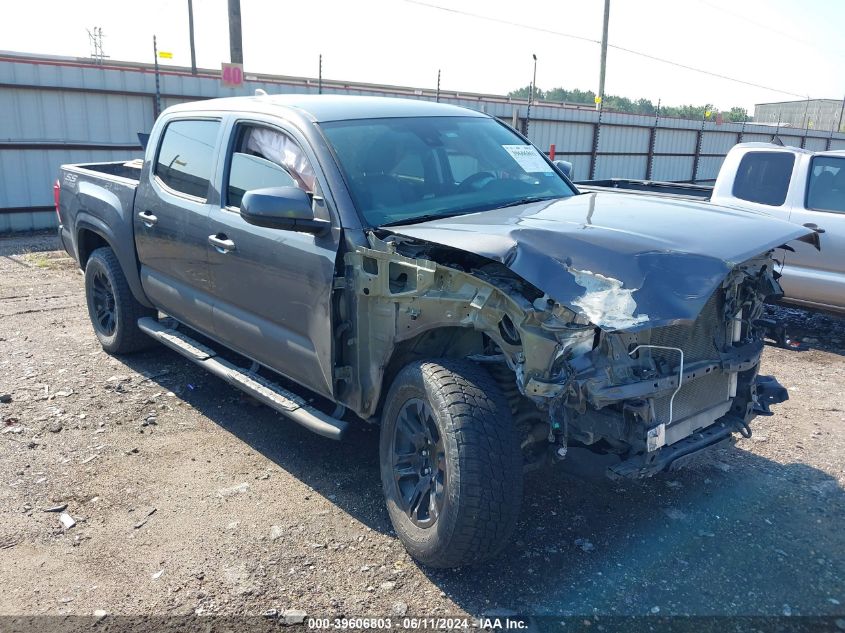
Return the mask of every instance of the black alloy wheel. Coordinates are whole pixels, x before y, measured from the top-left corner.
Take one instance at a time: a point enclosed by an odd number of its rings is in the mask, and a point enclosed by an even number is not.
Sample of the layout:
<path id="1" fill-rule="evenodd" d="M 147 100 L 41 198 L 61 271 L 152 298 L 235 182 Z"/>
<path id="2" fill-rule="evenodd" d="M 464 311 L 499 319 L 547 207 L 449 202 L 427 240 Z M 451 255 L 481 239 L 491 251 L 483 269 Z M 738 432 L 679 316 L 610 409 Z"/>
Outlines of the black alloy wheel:
<path id="1" fill-rule="evenodd" d="M 103 270 L 97 270 L 92 279 L 92 300 L 94 311 L 94 325 L 100 332 L 106 336 L 112 336 L 115 331 L 117 323 L 116 305 L 114 293 L 111 282 Z"/>
<path id="2" fill-rule="evenodd" d="M 395 484 L 394 499 L 398 506 L 409 518 L 413 524 L 421 528 L 429 528 L 433 526 L 442 512 L 447 481 L 446 456 L 444 442 L 438 430 L 428 403 L 418 398 L 407 400 L 402 408 L 395 426 L 391 451 L 391 460 Z"/>
<path id="3" fill-rule="evenodd" d="M 388 514 L 397 535 L 411 556 L 424 565 L 443 568 L 480 563 L 495 556 L 506 547 L 519 517 L 523 486 L 520 441 L 514 425 L 509 406 L 496 381 L 483 367 L 464 359 L 426 359 L 410 362 L 393 377 L 382 408 L 380 438 L 380 471 Z"/>
<path id="4" fill-rule="evenodd" d="M 137 325 L 139 319 L 147 317 L 157 317 L 157 311 L 140 303 L 133 294 L 115 253 L 108 246 L 93 250 L 84 265 L 86 301 L 89 315 L 95 335 L 106 352 L 113 354 L 129 353 L 145 349 L 154 344 L 153 339 L 146 335 Z"/>

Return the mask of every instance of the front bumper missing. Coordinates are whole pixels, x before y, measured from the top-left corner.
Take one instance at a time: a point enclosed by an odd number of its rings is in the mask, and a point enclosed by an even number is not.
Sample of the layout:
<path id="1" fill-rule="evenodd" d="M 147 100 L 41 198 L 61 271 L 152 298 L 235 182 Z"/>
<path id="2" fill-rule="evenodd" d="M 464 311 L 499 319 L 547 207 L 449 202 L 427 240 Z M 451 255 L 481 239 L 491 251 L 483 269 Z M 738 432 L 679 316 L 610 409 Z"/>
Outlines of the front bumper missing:
<path id="1" fill-rule="evenodd" d="M 788 391 L 772 376 L 757 376 L 755 382 L 756 400 L 750 417 L 744 420 L 730 413 L 723 416 L 711 425 L 684 438 L 670 445 L 662 447 L 652 452 L 641 453 L 609 467 L 605 473 L 610 479 L 633 478 L 645 478 L 661 472 L 678 470 L 709 449 L 727 446 L 734 443 L 733 432 L 739 432 L 744 437 L 750 437 L 751 431 L 747 422 L 757 415 L 772 415 L 770 405 L 785 402 L 788 398 Z"/>

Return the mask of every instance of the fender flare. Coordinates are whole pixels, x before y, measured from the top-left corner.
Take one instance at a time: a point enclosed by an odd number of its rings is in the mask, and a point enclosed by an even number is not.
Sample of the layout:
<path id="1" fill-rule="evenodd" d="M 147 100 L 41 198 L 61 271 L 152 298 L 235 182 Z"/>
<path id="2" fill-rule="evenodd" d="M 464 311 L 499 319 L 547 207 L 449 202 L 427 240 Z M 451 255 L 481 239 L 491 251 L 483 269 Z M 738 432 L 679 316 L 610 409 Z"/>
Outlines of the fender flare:
<path id="1" fill-rule="evenodd" d="M 155 308 L 145 294 L 140 279 L 139 264 L 133 242 L 131 252 L 127 253 L 128 249 L 122 249 L 115 246 L 122 242 L 107 224 L 98 218 L 81 210 L 77 216 L 74 239 L 78 260 L 82 268 L 81 255 L 79 251 L 79 238 L 82 231 L 90 231 L 103 239 L 116 255 L 133 296 L 143 305 L 150 308 Z"/>

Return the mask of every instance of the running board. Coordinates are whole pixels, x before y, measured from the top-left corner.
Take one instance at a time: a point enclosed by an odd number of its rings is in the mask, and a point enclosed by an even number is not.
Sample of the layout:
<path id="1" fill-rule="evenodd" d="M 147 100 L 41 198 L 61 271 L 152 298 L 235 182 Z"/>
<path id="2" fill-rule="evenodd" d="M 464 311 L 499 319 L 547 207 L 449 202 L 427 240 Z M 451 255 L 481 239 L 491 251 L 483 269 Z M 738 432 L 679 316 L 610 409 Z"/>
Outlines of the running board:
<path id="1" fill-rule="evenodd" d="M 169 327 L 152 317 L 145 317 L 138 320 L 138 326 L 143 332 L 256 399 L 317 434 L 335 440 L 341 440 L 349 425 L 346 421 L 335 418 L 311 406 L 301 397 L 247 369 L 241 368 L 218 356 L 214 350 L 191 338 L 185 334 Z"/>

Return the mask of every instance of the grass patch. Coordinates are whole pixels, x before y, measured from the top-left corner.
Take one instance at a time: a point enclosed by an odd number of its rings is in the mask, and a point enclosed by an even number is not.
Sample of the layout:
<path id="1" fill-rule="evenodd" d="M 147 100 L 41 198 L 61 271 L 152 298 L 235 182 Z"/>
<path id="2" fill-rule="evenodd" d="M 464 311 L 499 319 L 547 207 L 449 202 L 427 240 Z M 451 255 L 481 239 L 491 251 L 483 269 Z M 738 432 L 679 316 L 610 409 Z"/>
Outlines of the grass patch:
<path id="1" fill-rule="evenodd" d="M 44 270 L 70 270 L 76 267 L 76 262 L 63 251 L 43 251 L 39 252 L 32 252 L 24 254 L 21 258 L 28 265 Z"/>

